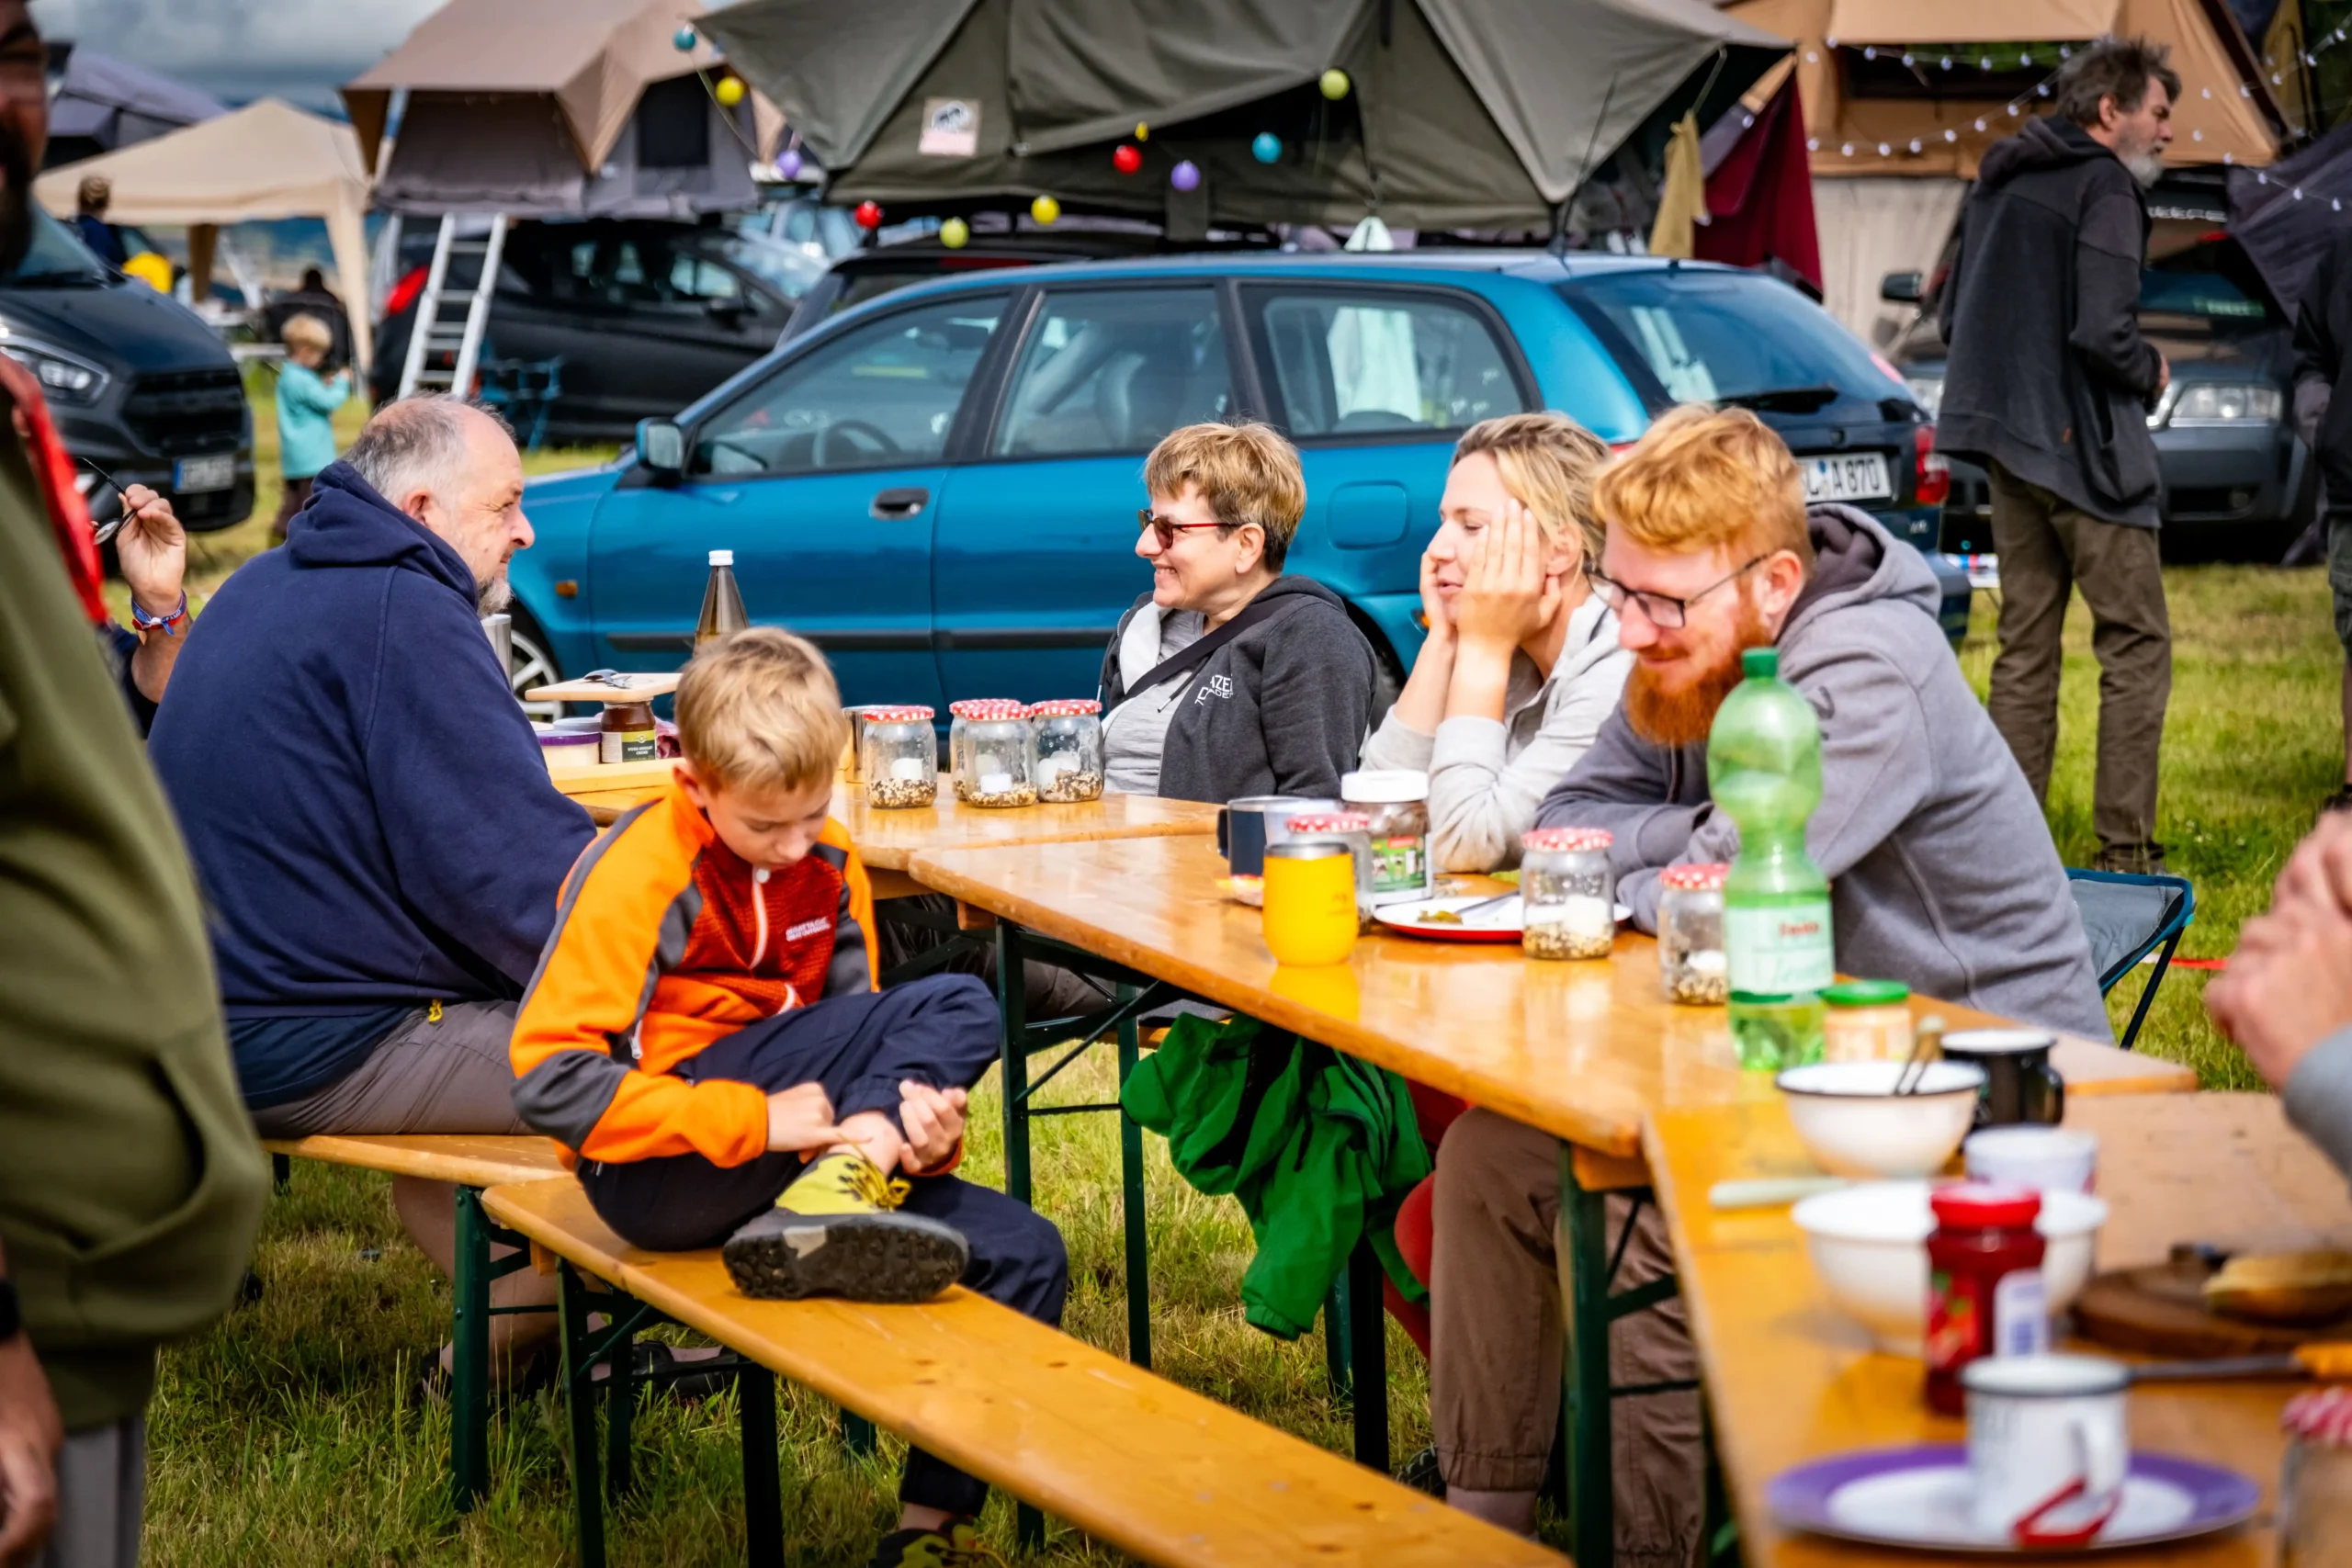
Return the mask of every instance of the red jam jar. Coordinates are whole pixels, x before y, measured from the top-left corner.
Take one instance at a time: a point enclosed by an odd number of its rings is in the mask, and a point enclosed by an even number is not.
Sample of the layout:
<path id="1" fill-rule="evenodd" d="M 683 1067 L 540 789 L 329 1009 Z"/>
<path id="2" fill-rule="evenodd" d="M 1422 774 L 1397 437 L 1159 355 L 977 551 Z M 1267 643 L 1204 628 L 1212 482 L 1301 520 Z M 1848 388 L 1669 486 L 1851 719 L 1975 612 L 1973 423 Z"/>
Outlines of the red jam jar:
<path id="1" fill-rule="evenodd" d="M 1965 1398 L 1959 1376 L 1962 1368 L 1979 1357 L 2042 1354 L 2050 1348 L 2049 1312 L 2041 1269 L 2046 1245 L 2036 1228 L 2041 1195 L 2030 1188 L 1966 1180 L 1938 1189 L 1929 1195 L 1937 1227 L 1927 1241 L 1929 1272 L 1925 1343 L 1927 1402 L 1933 1410 L 1954 1416 L 1965 1414 Z"/>

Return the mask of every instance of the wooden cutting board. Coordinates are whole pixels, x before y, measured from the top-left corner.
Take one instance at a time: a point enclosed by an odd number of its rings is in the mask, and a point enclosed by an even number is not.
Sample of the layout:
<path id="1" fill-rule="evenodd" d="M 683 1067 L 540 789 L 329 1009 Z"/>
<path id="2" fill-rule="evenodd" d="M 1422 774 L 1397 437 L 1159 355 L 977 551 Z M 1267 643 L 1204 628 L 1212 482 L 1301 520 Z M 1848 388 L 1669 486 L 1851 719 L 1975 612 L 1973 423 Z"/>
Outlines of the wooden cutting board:
<path id="1" fill-rule="evenodd" d="M 563 752 L 585 751 L 592 760 L 596 753 L 594 747 L 542 748 L 548 760 L 551 779 L 561 793 L 573 795 L 666 785 L 677 763 L 677 758 L 606 764 L 591 761 L 575 764 L 569 758 L 557 761 Z"/>
<path id="2" fill-rule="evenodd" d="M 605 682 L 574 681 L 534 688 L 524 694 L 525 699 L 533 702 L 571 702 L 615 704 L 648 702 L 674 692 L 681 678 L 679 671 L 663 672 L 626 672 L 618 678 L 628 682 L 620 687 Z"/>
<path id="3" fill-rule="evenodd" d="M 2223 1317 L 2204 1308 L 2202 1288 L 2214 1270 L 2202 1258 L 2186 1254 L 2169 1262 L 2111 1272 L 2094 1278 L 2071 1308 L 2080 1335 L 2101 1345 L 2155 1355 L 2201 1359 L 2243 1356 L 2287 1349 L 2308 1341 L 2352 1338 L 2352 1316 L 2331 1324 L 2298 1327 Z"/>

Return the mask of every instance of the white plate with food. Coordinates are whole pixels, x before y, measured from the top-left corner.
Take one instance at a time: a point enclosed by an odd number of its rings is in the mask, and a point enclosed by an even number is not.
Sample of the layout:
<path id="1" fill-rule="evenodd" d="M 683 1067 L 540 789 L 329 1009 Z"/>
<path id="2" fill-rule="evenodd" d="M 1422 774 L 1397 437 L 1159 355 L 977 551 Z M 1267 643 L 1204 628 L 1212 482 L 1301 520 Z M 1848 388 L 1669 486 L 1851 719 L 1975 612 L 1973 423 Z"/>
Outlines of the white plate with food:
<path id="1" fill-rule="evenodd" d="M 1437 897 L 1381 906 L 1374 911 L 1381 925 L 1401 933 L 1438 941 L 1477 942 L 1520 942 L 1524 935 L 1521 897 L 1516 891 L 1500 895 L 1479 894 Z M 1622 924 L 1630 917 L 1631 909 L 1621 903 L 1614 906 L 1615 919 Z"/>

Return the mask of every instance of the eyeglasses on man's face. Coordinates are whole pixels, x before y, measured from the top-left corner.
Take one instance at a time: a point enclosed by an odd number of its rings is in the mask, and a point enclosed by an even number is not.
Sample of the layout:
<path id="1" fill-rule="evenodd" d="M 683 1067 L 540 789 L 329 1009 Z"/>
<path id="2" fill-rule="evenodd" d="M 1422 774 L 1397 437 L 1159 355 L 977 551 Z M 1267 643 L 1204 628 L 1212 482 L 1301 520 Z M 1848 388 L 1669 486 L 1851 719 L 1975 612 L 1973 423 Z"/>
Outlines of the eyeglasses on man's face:
<path id="1" fill-rule="evenodd" d="M 1155 532 L 1160 549 L 1171 548 L 1179 533 L 1213 529 L 1223 529 L 1228 525 L 1219 521 L 1188 524 L 1176 522 L 1159 516 L 1148 508 L 1138 508 L 1139 529 Z"/>
<path id="2" fill-rule="evenodd" d="M 1687 624 L 1688 605 L 1734 581 L 1770 558 L 1769 553 L 1755 557 L 1727 575 L 1689 595 L 1679 597 L 1627 587 L 1611 579 L 1596 568 L 1588 568 L 1589 580 L 1605 605 L 1622 615 L 1628 603 L 1637 604 L 1647 620 L 1660 629 L 1679 629 Z"/>

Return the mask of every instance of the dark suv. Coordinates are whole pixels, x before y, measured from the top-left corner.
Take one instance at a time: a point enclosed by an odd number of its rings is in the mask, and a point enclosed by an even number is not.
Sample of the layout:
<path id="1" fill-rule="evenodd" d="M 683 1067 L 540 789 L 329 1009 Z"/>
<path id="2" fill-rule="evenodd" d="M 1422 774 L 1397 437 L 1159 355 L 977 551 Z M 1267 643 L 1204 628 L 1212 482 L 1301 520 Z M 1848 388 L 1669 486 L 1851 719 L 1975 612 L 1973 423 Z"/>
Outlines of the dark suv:
<path id="1" fill-rule="evenodd" d="M 170 498 L 178 517 L 190 531 L 217 531 L 246 519 L 254 503 L 251 418 L 239 370 L 225 346 L 205 323 L 175 301 L 101 265 L 58 220 L 36 211 L 31 248 L 14 274 L 0 281 L 0 348 L 36 375 L 69 452 L 84 463 L 82 477 L 95 521 L 104 523 L 120 510 L 116 489 L 89 471 L 93 464 L 120 484 L 143 483 Z"/>

